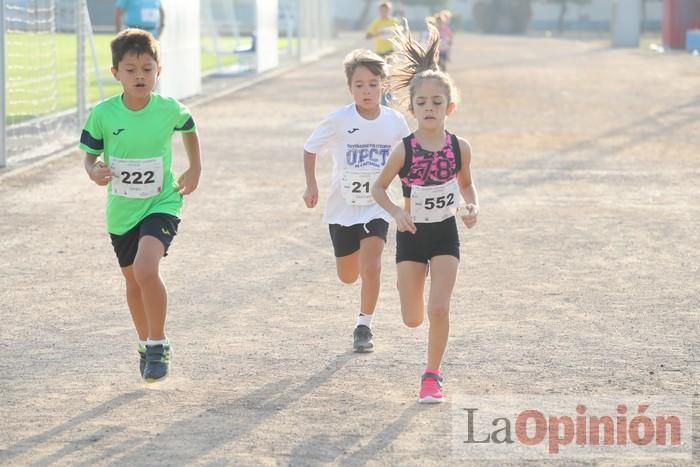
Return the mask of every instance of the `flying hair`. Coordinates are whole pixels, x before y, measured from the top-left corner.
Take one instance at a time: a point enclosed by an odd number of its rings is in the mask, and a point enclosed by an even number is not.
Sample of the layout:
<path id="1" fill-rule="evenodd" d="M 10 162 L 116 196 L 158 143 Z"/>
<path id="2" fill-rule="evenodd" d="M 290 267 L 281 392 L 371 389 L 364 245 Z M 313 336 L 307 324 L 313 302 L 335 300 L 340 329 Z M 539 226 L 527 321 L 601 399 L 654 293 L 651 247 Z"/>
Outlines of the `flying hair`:
<path id="1" fill-rule="evenodd" d="M 410 32 L 406 19 L 402 28 L 394 27 L 394 36 L 391 40 L 395 47 L 395 57 L 392 61 L 392 72 L 389 82 L 389 88 L 393 93 L 404 94 L 408 89 L 409 109 L 411 108 L 416 86 L 425 79 L 435 79 L 444 86 L 448 103 L 456 101 L 456 89 L 450 77 L 438 68 L 440 36 L 436 28 L 427 21 L 426 25 L 428 30 L 428 39 L 425 45 L 416 41 Z"/>

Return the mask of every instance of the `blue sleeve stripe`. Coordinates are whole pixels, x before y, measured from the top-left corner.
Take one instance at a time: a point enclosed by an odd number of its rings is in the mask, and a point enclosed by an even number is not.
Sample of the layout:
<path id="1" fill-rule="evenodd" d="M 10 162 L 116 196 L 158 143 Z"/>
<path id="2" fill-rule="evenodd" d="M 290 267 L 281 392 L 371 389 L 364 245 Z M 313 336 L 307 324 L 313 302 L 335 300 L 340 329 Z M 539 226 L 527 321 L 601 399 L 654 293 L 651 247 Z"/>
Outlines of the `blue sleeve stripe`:
<path id="1" fill-rule="evenodd" d="M 93 138 L 87 130 L 83 130 L 80 139 L 80 143 L 96 151 L 102 151 L 104 148 L 104 139 L 97 139 Z"/>
<path id="2" fill-rule="evenodd" d="M 186 122 L 180 127 L 175 127 L 174 131 L 185 131 L 193 129 L 195 125 L 193 118 L 190 116 Z"/>

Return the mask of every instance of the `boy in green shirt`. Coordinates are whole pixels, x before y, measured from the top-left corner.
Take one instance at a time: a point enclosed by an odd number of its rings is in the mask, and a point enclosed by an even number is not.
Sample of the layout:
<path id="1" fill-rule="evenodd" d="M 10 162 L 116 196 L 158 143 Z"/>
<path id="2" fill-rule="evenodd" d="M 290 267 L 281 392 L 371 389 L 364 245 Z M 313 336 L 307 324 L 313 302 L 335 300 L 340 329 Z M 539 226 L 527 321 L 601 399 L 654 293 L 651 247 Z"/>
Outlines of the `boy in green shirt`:
<path id="1" fill-rule="evenodd" d="M 98 185 L 108 187 L 106 215 L 107 227 L 122 272 L 125 278 L 127 301 L 139 340 L 139 366 L 142 377 L 150 383 L 168 375 L 171 347 L 164 330 L 167 304 L 167 291 L 159 273 L 159 261 L 165 256 L 179 224 L 184 195 L 190 194 L 197 188 L 201 171 L 199 141 L 194 122 L 187 108 L 176 100 L 153 93 L 160 71 L 158 43 L 148 31 L 126 28 L 111 41 L 113 75 L 123 86 L 123 94 L 106 99 L 94 107 L 87 120 L 80 141 L 80 148 L 85 151 L 84 166 L 90 179 Z M 176 181 L 172 168 L 172 133 L 180 131 L 190 166 Z"/>

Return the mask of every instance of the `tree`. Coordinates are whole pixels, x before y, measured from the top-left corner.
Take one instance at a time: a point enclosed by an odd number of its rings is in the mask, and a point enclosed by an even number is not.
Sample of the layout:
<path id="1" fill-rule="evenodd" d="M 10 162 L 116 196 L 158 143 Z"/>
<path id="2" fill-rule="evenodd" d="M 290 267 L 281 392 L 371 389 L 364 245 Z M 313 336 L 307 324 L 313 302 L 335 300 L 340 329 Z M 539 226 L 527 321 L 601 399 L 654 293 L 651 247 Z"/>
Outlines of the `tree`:
<path id="1" fill-rule="evenodd" d="M 561 33 L 564 31 L 565 19 L 566 14 L 568 10 L 568 6 L 571 4 L 582 5 L 587 4 L 591 2 L 591 0 L 539 0 L 548 3 L 560 4 L 560 10 L 558 20 L 558 32 Z"/>
<path id="2" fill-rule="evenodd" d="M 472 10 L 473 19 L 477 29 L 483 33 L 510 34 L 524 34 L 531 18 L 531 11 L 530 0 L 479 0 L 474 3 Z"/>

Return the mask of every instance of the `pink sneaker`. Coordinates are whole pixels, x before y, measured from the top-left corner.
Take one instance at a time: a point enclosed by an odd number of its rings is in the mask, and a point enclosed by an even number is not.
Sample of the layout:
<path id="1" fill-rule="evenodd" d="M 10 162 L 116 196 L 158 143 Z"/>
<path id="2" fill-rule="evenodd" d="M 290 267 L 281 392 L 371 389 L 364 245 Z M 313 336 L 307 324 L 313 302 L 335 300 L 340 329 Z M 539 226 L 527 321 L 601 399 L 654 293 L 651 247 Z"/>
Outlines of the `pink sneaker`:
<path id="1" fill-rule="evenodd" d="M 442 392 L 443 380 L 442 376 L 432 373 L 423 373 L 421 380 L 421 386 L 419 396 L 419 403 L 441 403 L 445 400 Z"/>

